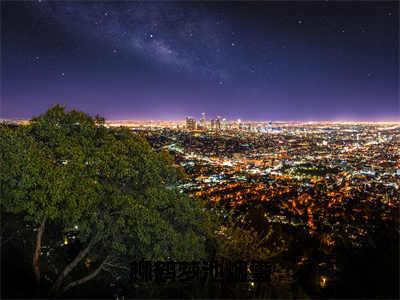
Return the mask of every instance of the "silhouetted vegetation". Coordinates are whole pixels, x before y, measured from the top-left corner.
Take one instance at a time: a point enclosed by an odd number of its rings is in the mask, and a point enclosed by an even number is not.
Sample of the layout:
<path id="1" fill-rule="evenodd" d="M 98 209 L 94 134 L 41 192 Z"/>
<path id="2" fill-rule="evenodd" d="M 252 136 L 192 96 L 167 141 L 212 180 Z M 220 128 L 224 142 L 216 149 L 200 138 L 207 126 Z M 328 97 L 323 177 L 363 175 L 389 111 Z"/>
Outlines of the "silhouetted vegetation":
<path id="1" fill-rule="evenodd" d="M 0 175 L 1 183 L 1 208 L 3 219 L 2 241 L 12 247 L 13 253 L 4 250 L 2 260 L 23 260 L 23 275 L 29 269 L 27 265 L 28 260 L 35 278 L 37 295 L 57 295 L 73 289 L 104 274 L 117 279 L 127 272 L 130 260 L 168 260 L 187 261 L 204 258 L 206 254 L 205 214 L 197 202 L 178 192 L 174 186 L 179 175 L 170 158 L 165 153 L 157 154 L 144 139 L 125 128 L 109 129 L 104 126 L 104 119 L 98 117 L 94 119 L 83 113 L 74 110 L 67 112 L 62 106 L 54 106 L 44 114 L 31 120 L 30 125 L 11 128 L 2 124 L 0 145 L 1 153 Z M 20 282 L 21 286 L 28 288 L 29 284 Z"/>

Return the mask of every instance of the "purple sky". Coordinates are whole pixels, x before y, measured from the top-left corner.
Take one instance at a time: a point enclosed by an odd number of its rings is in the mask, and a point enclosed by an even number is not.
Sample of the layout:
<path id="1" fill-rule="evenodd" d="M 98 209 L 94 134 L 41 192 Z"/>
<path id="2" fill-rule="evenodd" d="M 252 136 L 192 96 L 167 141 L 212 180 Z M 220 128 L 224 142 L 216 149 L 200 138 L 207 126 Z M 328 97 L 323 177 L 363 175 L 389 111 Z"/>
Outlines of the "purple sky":
<path id="1" fill-rule="evenodd" d="M 109 119 L 182 119 L 188 115 L 199 117 L 201 112 L 206 112 L 209 117 L 220 115 L 229 119 L 238 118 L 253 120 L 400 120 L 399 95 L 399 31 L 398 2 L 250 2 L 212 3 L 158 2 L 50 2 L 42 1 L 28 2 L 6 1 L 2 4 L 2 71 L 1 118 L 28 118 L 43 112 L 51 105 L 58 103 L 94 114 L 98 113 Z"/>

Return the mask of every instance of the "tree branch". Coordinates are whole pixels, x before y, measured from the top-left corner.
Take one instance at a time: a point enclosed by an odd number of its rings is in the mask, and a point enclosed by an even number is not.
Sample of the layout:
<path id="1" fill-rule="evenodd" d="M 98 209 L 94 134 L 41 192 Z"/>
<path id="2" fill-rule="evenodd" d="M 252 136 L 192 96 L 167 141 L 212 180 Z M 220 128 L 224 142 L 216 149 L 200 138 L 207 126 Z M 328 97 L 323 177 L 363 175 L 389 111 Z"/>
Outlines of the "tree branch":
<path id="1" fill-rule="evenodd" d="M 108 266 L 112 268 L 120 269 L 129 271 L 131 269 L 123 265 L 119 265 L 110 263 L 105 263 L 105 266 Z"/>
<path id="2" fill-rule="evenodd" d="M 33 268 L 36 281 L 37 288 L 39 287 L 41 274 L 40 273 L 40 263 L 41 247 L 43 235 L 45 228 L 46 221 L 46 217 L 44 217 L 38 229 L 36 236 L 35 248 L 33 256 Z"/>
<path id="3" fill-rule="evenodd" d="M 88 253 L 90 250 L 94 245 L 96 241 L 95 238 L 92 238 L 88 245 L 78 253 L 78 254 L 64 269 L 58 276 L 50 291 L 50 294 L 53 295 L 59 290 L 65 278 L 78 264 Z"/>
<path id="4" fill-rule="evenodd" d="M 72 282 L 67 285 L 63 290 L 63 292 L 65 292 L 70 289 L 76 286 L 84 283 L 92 279 L 97 276 L 99 272 L 103 269 L 104 266 L 107 262 L 109 258 L 110 257 L 106 257 L 104 260 L 93 272 L 86 276 L 78 280 Z"/>

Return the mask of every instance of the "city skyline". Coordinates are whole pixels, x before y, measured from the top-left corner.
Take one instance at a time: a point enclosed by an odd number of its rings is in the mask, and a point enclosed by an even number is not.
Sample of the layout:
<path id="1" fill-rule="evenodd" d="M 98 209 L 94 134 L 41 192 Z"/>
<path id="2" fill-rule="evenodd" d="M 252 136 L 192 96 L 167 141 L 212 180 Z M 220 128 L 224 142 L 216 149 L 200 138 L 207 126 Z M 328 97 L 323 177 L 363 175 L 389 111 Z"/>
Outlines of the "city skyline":
<path id="1" fill-rule="evenodd" d="M 0 118 L 28 119 L 57 103 L 103 116 L 110 120 L 183 120 L 190 115 L 199 120 L 203 111 L 210 119 L 220 115 L 228 120 L 263 121 L 399 121 L 398 2 L 234 2 L 230 3 L 138 2 L 49 2 L 40 0 L 28 2 L 2 1 L 2 84 Z"/>

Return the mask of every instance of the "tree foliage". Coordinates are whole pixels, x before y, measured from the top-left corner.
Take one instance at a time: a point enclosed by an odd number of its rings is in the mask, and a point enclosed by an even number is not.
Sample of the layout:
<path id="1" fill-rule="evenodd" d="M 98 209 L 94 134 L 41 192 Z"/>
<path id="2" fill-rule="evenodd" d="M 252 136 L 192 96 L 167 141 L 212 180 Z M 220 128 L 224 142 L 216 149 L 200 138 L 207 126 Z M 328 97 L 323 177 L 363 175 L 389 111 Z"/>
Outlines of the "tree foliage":
<path id="1" fill-rule="evenodd" d="M 60 229 L 58 239 L 62 241 L 67 233 L 73 233 L 80 246 L 77 255 L 53 272 L 53 294 L 63 288 L 67 289 L 91 279 L 101 271 L 118 265 L 117 260 L 141 259 L 154 260 L 192 260 L 202 258 L 206 252 L 205 246 L 204 213 L 199 204 L 180 193 L 175 188 L 179 173 L 166 153 L 156 153 L 143 138 L 130 132 L 127 128 L 107 129 L 103 118 L 97 116 L 93 118 L 79 111 L 66 111 L 64 107 L 56 105 L 44 114 L 32 119 L 29 125 L 10 128 L 2 124 L 0 142 L 1 156 L 0 173 L 1 187 L 0 191 L 2 212 L 21 214 L 26 221 L 34 225 L 38 229 L 31 235 L 40 251 L 43 239 L 37 240 L 42 227 L 45 242 L 47 238 L 44 224 L 53 225 Z M 88 274 L 81 278 L 75 278 L 72 270 L 84 266 L 84 259 L 89 259 L 92 263 L 82 269 Z M 40 259 L 35 262 L 40 266 Z"/>

